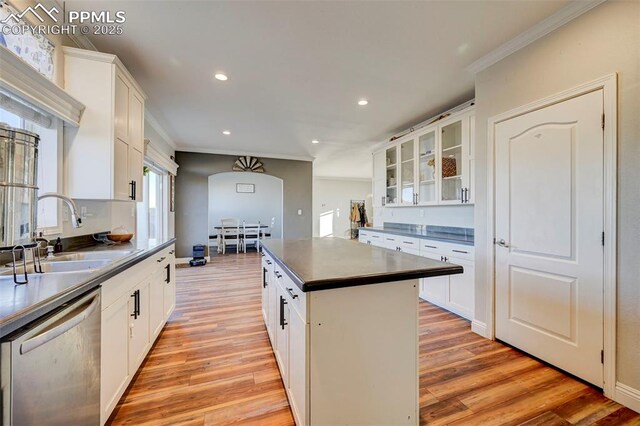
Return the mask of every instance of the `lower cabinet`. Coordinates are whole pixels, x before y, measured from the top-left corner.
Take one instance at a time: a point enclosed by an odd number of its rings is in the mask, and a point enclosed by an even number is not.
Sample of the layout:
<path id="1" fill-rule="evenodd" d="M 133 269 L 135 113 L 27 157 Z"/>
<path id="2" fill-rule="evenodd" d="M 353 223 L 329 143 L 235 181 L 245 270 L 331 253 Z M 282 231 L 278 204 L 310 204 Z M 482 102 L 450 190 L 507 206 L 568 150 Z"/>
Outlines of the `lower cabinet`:
<path id="1" fill-rule="evenodd" d="M 149 298 L 150 294 L 148 281 L 143 281 L 133 289 L 130 295 L 129 306 L 129 336 L 130 340 L 129 349 L 129 375 L 133 376 L 144 359 L 151 345 L 150 336 L 150 329 Z"/>
<path id="2" fill-rule="evenodd" d="M 272 330 L 270 337 L 273 350 L 296 425 L 378 424 L 417 425 L 419 401 L 418 387 L 418 283 L 396 282 L 303 293 L 286 272 L 274 261 L 270 264 L 263 262 L 263 277 L 267 276 L 266 289 L 262 291 L 266 328 Z M 273 260 L 266 254 L 265 259 Z"/>
<path id="3" fill-rule="evenodd" d="M 307 400 L 307 393 L 308 373 L 306 367 L 308 335 L 309 335 L 309 326 L 301 315 L 296 310 L 290 310 L 289 333 L 289 374 L 287 390 L 291 407 L 298 425 L 306 424 L 307 415 L 306 410 L 308 405 Z"/>
<path id="4" fill-rule="evenodd" d="M 106 422 L 140 366 L 175 306 L 175 263 L 171 247 L 133 266 L 102 284 L 103 299 L 101 321 L 102 325 L 101 342 L 101 425 Z"/>

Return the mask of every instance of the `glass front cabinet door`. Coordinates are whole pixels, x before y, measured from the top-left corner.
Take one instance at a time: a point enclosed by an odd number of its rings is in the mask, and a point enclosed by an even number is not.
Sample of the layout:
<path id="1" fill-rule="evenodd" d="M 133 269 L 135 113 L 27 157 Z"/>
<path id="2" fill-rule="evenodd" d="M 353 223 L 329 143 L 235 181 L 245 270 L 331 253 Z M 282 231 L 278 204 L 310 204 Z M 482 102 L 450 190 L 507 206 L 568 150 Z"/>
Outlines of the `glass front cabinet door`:
<path id="1" fill-rule="evenodd" d="M 397 147 L 394 146 L 386 149 L 385 157 L 386 163 L 386 205 L 395 205 L 399 203 L 398 196 L 398 178 L 399 180 L 398 171 L 399 167 L 398 162 Z"/>
<path id="2" fill-rule="evenodd" d="M 440 200 L 439 204 L 463 204 L 468 203 L 470 199 L 469 176 L 469 115 L 466 114 L 461 117 L 442 123 L 438 126 L 440 134 L 440 151 L 439 155 L 440 159 Z"/>
<path id="3" fill-rule="evenodd" d="M 415 177 L 415 143 L 414 139 L 410 139 L 399 144 L 400 157 L 401 191 L 401 204 L 406 205 L 412 205 L 416 204 Z"/>
<path id="4" fill-rule="evenodd" d="M 417 155 L 418 165 L 418 196 L 417 198 L 418 204 L 424 205 L 437 204 L 438 200 L 437 195 L 437 188 L 436 181 L 438 168 L 436 144 L 436 129 L 432 129 L 418 136 L 418 151 Z"/>

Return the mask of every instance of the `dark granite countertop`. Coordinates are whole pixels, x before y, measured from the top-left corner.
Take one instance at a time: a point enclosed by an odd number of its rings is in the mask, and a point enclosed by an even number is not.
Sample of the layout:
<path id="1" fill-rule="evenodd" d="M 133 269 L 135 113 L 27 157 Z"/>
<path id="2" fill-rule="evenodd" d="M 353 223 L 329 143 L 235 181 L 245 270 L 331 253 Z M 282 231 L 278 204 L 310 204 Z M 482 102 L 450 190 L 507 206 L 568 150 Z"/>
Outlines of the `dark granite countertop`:
<path id="1" fill-rule="evenodd" d="M 365 231 L 378 232 L 424 239 L 464 245 L 470 246 L 474 246 L 474 236 L 473 229 L 424 225 L 404 225 L 402 226 L 366 227 L 359 228 L 360 230 Z"/>
<path id="2" fill-rule="evenodd" d="M 314 238 L 303 240 L 283 240 L 275 239 L 265 240 L 262 246 L 294 281 L 303 292 L 396 281 L 408 280 L 420 278 L 464 273 L 462 266 L 358 243 L 354 241 L 337 238 Z"/>
<path id="3" fill-rule="evenodd" d="M 110 246 L 100 245 L 90 248 L 77 251 L 80 252 L 100 250 L 127 251 L 134 252 L 117 259 L 102 268 L 91 271 L 37 274 L 29 275 L 29 284 L 19 285 L 14 284 L 12 276 L 0 276 L 0 338 L 5 336 L 48 313 L 67 302 L 99 286 L 108 279 L 158 252 L 175 242 L 175 237 L 164 241 L 151 244 L 147 241 L 133 241 L 129 243 Z"/>

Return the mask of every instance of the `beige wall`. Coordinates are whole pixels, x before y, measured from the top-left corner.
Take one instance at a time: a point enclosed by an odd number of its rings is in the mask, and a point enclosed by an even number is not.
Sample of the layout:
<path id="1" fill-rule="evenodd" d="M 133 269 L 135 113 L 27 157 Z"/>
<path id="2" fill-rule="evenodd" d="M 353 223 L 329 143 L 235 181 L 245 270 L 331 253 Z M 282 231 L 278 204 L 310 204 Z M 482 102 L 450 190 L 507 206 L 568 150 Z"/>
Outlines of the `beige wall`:
<path id="1" fill-rule="evenodd" d="M 640 238 L 640 121 L 640 1 L 626 1 L 610 0 L 524 49 L 508 57 L 477 75 L 476 84 L 476 131 L 477 137 L 476 166 L 476 208 L 475 215 L 476 239 L 476 319 L 486 321 L 486 287 L 487 283 L 486 254 L 487 236 L 477 232 L 486 228 L 487 218 L 486 192 L 487 120 L 492 116 L 612 73 L 618 73 L 618 323 L 617 381 L 640 390 L 640 252 L 638 245 Z"/>

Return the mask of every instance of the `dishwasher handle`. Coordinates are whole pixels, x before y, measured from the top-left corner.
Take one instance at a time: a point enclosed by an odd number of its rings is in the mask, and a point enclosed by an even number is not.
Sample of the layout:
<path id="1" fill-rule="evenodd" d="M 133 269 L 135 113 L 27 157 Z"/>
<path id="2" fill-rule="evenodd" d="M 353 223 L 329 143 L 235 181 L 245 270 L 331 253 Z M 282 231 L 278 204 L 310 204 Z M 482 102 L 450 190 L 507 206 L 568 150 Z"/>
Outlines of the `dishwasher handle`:
<path id="1" fill-rule="evenodd" d="M 84 310 L 67 321 L 43 333 L 31 338 L 20 345 L 20 353 L 23 355 L 33 350 L 54 339 L 78 325 L 92 315 L 100 303 L 100 295 L 97 294 L 90 305 Z"/>

